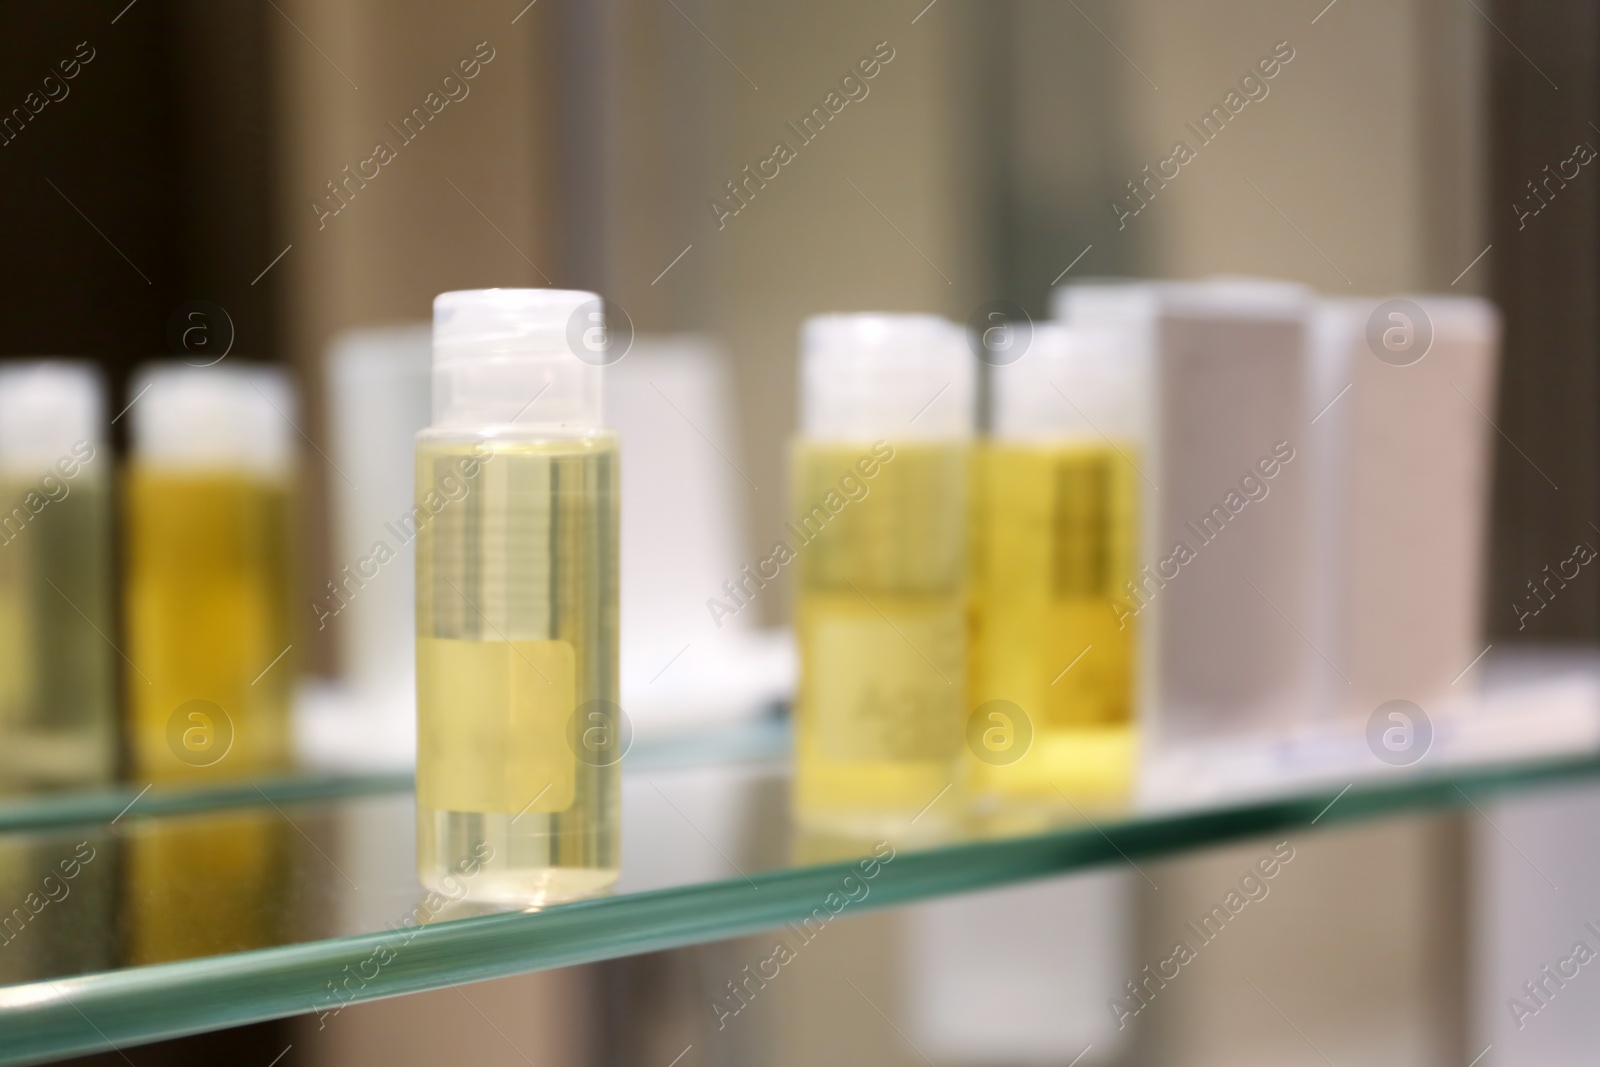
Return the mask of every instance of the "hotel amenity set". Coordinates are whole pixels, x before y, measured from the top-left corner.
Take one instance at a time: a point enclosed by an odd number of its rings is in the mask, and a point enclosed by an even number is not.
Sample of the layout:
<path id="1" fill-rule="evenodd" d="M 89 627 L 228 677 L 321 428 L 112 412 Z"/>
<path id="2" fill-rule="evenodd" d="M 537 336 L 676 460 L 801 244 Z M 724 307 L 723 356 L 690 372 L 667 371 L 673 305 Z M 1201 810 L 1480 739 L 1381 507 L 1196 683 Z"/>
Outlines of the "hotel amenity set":
<path id="1" fill-rule="evenodd" d="M 793 574 L 800 679 L 794 698 L 793 818 L 804 829 L 851 838 L 931 839 L 976 821 L 1023 830 L 1139 798 L 1157 804 L 1389 769 L 1433 749 L 1436 762 L 1495 752 L 1508 720 L 1476 696 L 1499 323 L 1492 306 L 1472 297 L 1328 301 L 1290 283 L 1227 279 L 1189 283 L 1090 283 L 1057 290 L 1054 323 L 1005 322 L 979 336 L 934 315 L 841 313 L 807 319 L 800 336 L 800 430 L 791 452 L 789 521 L 759 564 L 718 594 L 732 612 L 785 569 Z M 289 771 L 296 632 L 307 625 L 293 602 L 295 393 L 275 367 L 152 365 L 130 383 L 131 454 L 120 481 L 113 477 L 103 390 L 88 366 L 40 361 L 0 369 L 0 783 L 13 792 L 106 782 L 118 766 L 120 691 L 130 779 L 187 784 Z M 469 868 L 471 896 L 486 903 L 535 905 L 602 892 L 619 873 L 621 765 L 628 730 L 619 695 L 619 448 L 601 416 L 607 353 L 603 331 L 569 328 L 600 304 L 594 293 L 509 289 L 442 293 L 434 305 L 431 424 L 415 440 L 415 506 L 401 524 L 415 551 L 418 869 L 430 888 Z"/>

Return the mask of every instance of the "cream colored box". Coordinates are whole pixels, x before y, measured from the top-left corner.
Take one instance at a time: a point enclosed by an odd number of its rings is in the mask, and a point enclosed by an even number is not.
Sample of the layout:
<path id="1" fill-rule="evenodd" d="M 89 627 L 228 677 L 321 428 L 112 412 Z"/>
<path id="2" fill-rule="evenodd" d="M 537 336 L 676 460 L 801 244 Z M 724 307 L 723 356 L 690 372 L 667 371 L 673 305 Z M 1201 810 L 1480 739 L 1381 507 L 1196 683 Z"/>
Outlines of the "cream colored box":
<path id="1" fill-rule="evenodd" d="M 1471 297 L 1413 296 L 1379 300 L 1323 300 L 1316 312 L 1313 441 L 1319 486 L 1316 504 L 1319 617 L 1313 639 L 1331 662 L 1318 663 L 1319 708 L 1324 716 L 1364 720 L 1389 700 L 1408 700 L 1432 715 L 1459 707 L 1476 691 L 1474 661 L 1485 649 L 1483 606 L 1500 332 L 1499 316 L 1489 302 Z"/>
<path id="2" fill-rule="evenodd" d="M 1310 517 L 1312 472 L 1305 450 L 1309 436 L 1307 343 L 1313 299 L 1305 289 L 1288 283 L 1231 279 L 1206 282 L 1077 286 L 1061 294 L 1057 307 L 1072 324 L 1111 326 L 1123 330 L 1131 357 L 1150 359 L 1152 427 L 1145 460 L 1145 566 L 1113 611 L 1139 628 L 1141 716 L 1156 743 L 1197 741 L 1226 735 L 1288 733 L 1309 719 L 1312 703 L 1313 552 Z"/>

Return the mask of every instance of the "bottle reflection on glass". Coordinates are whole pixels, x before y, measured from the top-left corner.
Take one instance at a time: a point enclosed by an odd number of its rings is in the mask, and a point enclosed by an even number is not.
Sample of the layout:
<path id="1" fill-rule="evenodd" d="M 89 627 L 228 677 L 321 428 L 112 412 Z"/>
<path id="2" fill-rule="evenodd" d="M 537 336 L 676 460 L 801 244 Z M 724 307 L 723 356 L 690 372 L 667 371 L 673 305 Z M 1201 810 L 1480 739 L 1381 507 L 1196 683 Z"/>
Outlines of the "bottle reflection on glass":
<path id="1" fill-rule="evenodd" d="M 0 837 L 0 982 L 8 985 L 107 970 L 117 966 L 115 923 L 116 908 L 115 885 L 116 865 L 111 834 L 100 828 L 73 831 Z"/>
<path id="2" fill-rule="evenodd" d="M 284 814 L 268 807 L 180 817 L 165 817 L 144 821 L 132 816 L 124 836 L 124 948 L 126 965 L 143 965 L 269 947 L 285 942 L 290 935 L 296 871 L 294 852 L 301 839 Z"/>

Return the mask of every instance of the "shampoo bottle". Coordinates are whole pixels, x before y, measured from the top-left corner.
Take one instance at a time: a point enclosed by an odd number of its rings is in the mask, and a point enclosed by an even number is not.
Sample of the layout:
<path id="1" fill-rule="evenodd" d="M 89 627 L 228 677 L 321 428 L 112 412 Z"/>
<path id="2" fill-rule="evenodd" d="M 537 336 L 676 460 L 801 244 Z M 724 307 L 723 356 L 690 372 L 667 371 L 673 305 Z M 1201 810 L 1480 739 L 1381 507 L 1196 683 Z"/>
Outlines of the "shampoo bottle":
<path id="1" fill-rule="evenodd" d="M 0 792 L 27 791 L 102 783 L 114 774 L 116 749 L 114 624 L 111 581 L 110 456 L 103 437 L 103 395 L 98 375 L 87 365 L 58 362 L 6 364 L 0 371 L 0 651 Z"/>
<path id="2" fill-rule="evenodd" d="M 854 836 L 919 833 L 950 824 L 964 802 L 962 744 L 966 707 L 968 516 L 976 362 L 957 326 L 931 315 L 855 314 L 814 317 L 803 328 L 801 362 L 801 433 L 792 450 L 792 521 L 786 526 L 798 573 L 797 633 L 801 670 L 796 717 L 795 815 L 806 828 Z"/>
<path id="3" fill-rule="evenodd" d="M 126 480 L 126 650 L 124 682 L 130 708 L 133 775 L 146 781 L 196 780 L 263 775 L 285 771 L 290 763 L 290 707 L 295 677 L 292 624 L 294 519 L 291 501 L 295 435 L 293 391 L 287 378 L 277 367 L 228 364 L 205 368 L 170 363 L 146 368 L 131 383 L 132 455 Z"/>
<path id="4" fill-rule="evenodd" d="M 1019 361 L 993 368 L 991 437 L 979 451 L 971 701 L 977 718 L 970 744 L 975 794 L 1015 805 L 1052 807 L 1116 799 L 1131 787 L 1134 764 L 1134 687 L 1137 620 L 1113 607 L 1139 568 L 1144 406 L 1148 390 L 1146 364 L 1111 331 L 1051 324 L 1034 326 L 1030 345 Z"/>
<path id="5" fill-rule="evenodd" d="M 619 872 L 620 762 L 629 738 L 618 697 L 619 474 L 616 435 L 602 428 L 601 367 L 607 359 L 599 299 L 592 293 L 536 289 L 494 289 L 444 293 L 436 298 L 433 341 L 433 422 L 417 437 L 415 506 L 418 727 L 418 873 L 424 885 L 458 899 L 532 907 L 591 894 L 612 885 Z"/>

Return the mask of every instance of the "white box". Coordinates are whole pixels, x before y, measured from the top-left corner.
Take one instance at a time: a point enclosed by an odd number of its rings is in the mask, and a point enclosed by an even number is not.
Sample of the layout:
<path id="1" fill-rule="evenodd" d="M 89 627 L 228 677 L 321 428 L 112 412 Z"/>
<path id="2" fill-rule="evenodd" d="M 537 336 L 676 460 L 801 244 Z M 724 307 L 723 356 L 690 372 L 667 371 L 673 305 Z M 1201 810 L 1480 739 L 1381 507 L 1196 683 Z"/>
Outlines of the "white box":
<path id="1" fill-rule="evenodd" d="M 1151 360 L 1151 435 L 1141 469 L 1146 482 L 1145 569 L 1116 612 L 1131 612 L 1140 628 L 1140 707 L 1148 737 L 1158 744 L 1245 734 L 1286 733 L 1309 721 L 1313 697 L 1312 628 L 1311 460 L 1306 455 L 1311 418 L 1306 408 L 1311 297 L 1302 287 L 1270 281 L 1220 280 L 1207 282 L 1074 286 L 1058 296 L 1057 308 L 1071 323 L 1124 328 L 1132 357 Z"/>
<path id="2" fill-rule="evenodd" d="M 1388 700 L 1410 700 L 1431 716 L 1460 707 L 1476 693 L 1476 671 L 1466 671 L 1487 646 L 1483 633 L 1483 597 L 1491 482 L 1500 323 L 1491 303 L 1471 297 L 1413 296 L 1407 298 L 1322 301 L 1316 315 L 1314 406 L 1318 496 L 1316 501 L 1319 617 L 1314 639 L 1339 670 L 1319 663 L 1319 709 L 1324 716 L 1365 719 Z"/>

